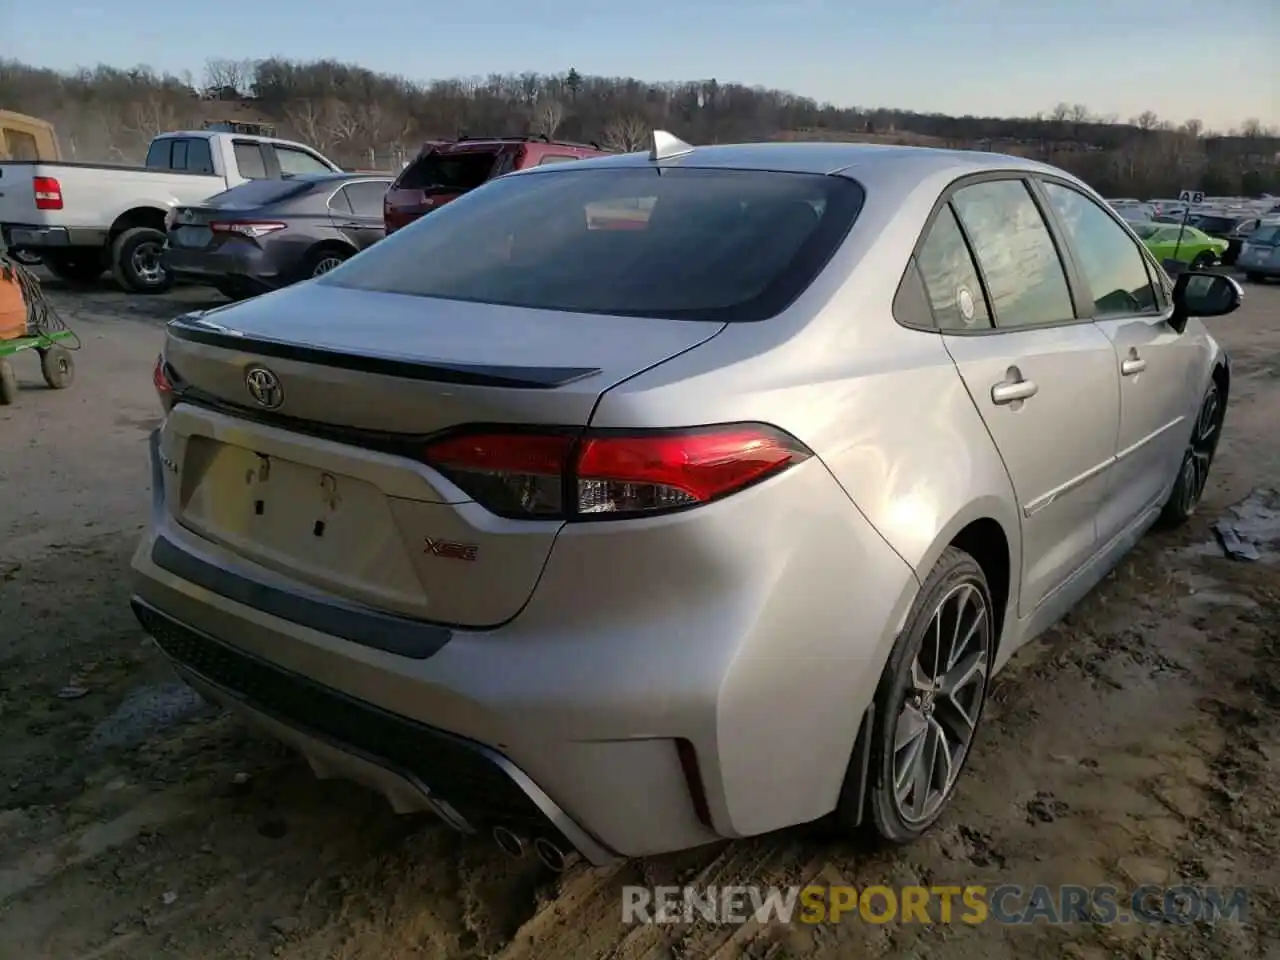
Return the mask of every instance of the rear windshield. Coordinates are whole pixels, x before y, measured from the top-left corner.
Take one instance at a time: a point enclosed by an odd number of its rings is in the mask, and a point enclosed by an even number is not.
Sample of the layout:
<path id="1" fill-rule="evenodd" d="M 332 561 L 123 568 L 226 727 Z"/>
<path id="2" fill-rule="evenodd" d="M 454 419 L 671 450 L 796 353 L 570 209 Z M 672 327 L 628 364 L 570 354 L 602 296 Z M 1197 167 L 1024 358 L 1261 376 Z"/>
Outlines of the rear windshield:
<path id="1" fill-rule="evenodd" d="M 1273 245 L 1280 244 L 1280 225 L 1262 225 L 1250 235 L 1249 242 L 1254 244 Z"/>
<path id="2" fill-rule="evenodd" d="M 203 205 L 224 208 L 244 208 L 257 207 L 279 202 L 302 194 L 310 190 L 315 181 L 304 177 L 298 177 L 285 180 L 252 180 L 217 194 L 205 200 Z"/>
<path id="3" fill-rule="evenodd" d="M 422 218 L 326 276 L 324 282 L 350 288 L 567 312 L 728 321 L 760 320 L 780 312 L 810 284 L 848 232 L 862 205 L 863 192 L 853 180 L 834 176 L 732 170 L 631 168 L 580 169 L 568 165 L 500 178 Z"/>
<path id="4" fill-rule="evenodd" d="M 479 186 L 489 178 L 493 170 L 496 157 L 496 151 L 467 151 L 456 153 L 429 153 L 419 158 L 403 171 L 397 181 L 399 188 L 427 190 L 432 189 L 467 191 Z"/>

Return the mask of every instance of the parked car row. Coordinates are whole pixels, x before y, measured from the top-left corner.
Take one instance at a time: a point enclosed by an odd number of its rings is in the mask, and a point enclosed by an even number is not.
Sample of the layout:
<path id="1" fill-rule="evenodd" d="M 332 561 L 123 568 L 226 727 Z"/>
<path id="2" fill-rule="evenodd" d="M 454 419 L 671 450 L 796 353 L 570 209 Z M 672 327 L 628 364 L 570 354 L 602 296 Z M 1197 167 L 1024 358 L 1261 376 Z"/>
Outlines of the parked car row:
<path id="1" fill-rule="evenodd" d="M 161 293 L 177 278 L 211 286 L 235 300 L 319 275 L 380 239 L 496 176 L 534 166 L 573 161 L 607 153 L 597 145 L 528 137 L 428 141 L 400 174 L 344 173 L 338 165 L 305 145 L 220 124 L 158 136 L 152 141 L 143 167 L 67 162 L 26 145 L 31 136 L 16 120 L 4 127 L 5 159 L 0 160 L 0 241 L 29 263 L 41 258 L 55 276 L 73 283 L 93 282 L 108 268 L 126 291 Z"/>

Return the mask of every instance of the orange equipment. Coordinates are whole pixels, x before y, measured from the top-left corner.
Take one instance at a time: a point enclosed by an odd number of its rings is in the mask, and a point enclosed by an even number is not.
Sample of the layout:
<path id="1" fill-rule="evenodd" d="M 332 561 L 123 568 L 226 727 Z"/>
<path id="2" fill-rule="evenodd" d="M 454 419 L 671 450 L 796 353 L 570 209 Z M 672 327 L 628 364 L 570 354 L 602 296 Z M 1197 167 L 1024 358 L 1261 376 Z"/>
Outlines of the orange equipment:
<path id="1" fill-rule="evenodd" d="M 29 310 L 18 275 L 18 271 L 6 260 L 0 258 L 0 341 L 17 339 L 29 335 Z"/>

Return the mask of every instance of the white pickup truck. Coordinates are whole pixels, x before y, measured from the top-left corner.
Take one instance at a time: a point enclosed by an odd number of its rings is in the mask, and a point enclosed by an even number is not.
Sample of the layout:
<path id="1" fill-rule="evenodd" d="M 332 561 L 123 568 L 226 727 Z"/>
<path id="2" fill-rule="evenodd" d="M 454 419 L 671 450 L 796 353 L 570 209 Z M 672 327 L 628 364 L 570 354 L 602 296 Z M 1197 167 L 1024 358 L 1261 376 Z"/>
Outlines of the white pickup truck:
<path id="1" fill-rule="evenodd" d="M 55 276 L 76 283 L 93 282 L 109 267 L 120 286 L 133 292 L 156 293 L 169 289 L 173 279 L 161 262 L 167 214 L 176 206 L 197 204 L 210 196 L 253 179 L 278 179 L 285 176 L 339 172 L 341 168 L 305 145 L 273 138 L 204 130 L 161 134 L 151 142 L 144 167 L 59 161 L 0 161 L 0 246 L 39 256 Z"/>

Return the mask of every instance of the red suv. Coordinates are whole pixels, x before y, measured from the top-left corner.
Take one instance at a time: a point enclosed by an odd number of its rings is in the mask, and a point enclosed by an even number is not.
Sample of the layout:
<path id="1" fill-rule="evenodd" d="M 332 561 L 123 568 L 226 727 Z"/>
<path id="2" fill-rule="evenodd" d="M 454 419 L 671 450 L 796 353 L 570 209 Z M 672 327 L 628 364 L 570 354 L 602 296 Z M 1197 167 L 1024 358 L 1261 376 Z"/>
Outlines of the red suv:
<path id="1" fill-rule="evenodd" d="M 463 137 L 455 141 L 430 141 L 395 180 L 384 199 L 384 230 L 389 234 L 496 176 L 533 166 L 577 160 L 609 153 L 597 145 L 555 141 L 539 137 L 472 139 Z"/>

